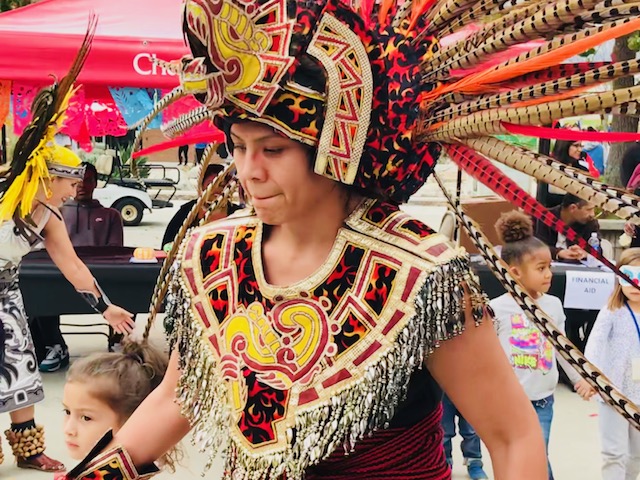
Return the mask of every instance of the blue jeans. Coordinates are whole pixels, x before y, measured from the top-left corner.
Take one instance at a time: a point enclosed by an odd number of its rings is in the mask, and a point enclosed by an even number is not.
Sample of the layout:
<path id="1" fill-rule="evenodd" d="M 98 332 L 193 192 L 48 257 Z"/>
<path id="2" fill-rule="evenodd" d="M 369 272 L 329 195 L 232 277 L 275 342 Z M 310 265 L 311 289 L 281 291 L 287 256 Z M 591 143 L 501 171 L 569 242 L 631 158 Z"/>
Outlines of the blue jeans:
<path id="1" fill-rule="evenodd" d="M 444 432 L 444 447 L 446 459 L 450 461 L 452 457 L 452 439 L 456 434 L 455 416 L 458 416 L 458 426 L 459 432 L 463 439 L 461 443 L 461 447 L 462 453 L 465 459 L 482 459 L 480 439 L 471 425 L 460 414 L 455 406 L 445 394 L 443 397 L 443 410 L 442 425 Z"/>
<path id="2" fill-rule="evenodd" d="M 532 401 L 533 406 L 537 414 L 541 428 L 542 429 L 548 458 L 548 449 L 551 426 L 553 416 L 554 396 L 553 395 L 537 401 Z M 548 463 L 549 480 L 554 480 L 550 463 Z"/>

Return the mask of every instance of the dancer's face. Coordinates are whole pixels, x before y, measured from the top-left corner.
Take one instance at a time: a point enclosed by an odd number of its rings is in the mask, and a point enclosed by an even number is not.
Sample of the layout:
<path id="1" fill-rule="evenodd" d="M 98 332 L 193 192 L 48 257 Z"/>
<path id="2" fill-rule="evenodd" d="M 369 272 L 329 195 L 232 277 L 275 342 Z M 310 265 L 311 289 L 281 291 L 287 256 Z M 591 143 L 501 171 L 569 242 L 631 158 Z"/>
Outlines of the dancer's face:
<path id="1" fill-rule="evenodd" d="M 82 182 L 78 179 L 73 179 L 61 177 L 53 177 L 50 182 L 50 188 L 52 195 L 46 202 L 53 206 L 59 207 L 70 198 L 74 198 L 76 196 L 77 186 Z"/>
<path id="2" fill-rule="evenodd" d="M 339 194 L 336 182 L 316 174 L 312 170 L 309 154 L 309 148 L 300 143 L 284 137 L 269 127 L 255 122 L 235 123 L 231 129 L 231 139 L 234 146 L 233 157 L 236 164 L 239 178 L 245 191 L 249 196 L 258 217 L 266 224 L 277 225 L 304 220 L 310 212 L 324 204 L 328 196 Z"/>

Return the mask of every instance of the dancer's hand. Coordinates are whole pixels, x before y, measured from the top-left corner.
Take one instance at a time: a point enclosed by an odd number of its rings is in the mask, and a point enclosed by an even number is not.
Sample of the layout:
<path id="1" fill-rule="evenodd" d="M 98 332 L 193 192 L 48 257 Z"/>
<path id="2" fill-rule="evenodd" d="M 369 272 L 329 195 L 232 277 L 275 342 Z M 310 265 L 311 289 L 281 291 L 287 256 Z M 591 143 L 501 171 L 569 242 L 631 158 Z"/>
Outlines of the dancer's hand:
<path id="1" fill-rule="evenodd" d="M 109 307 L 104 311 L 103 316 L 117 333 L 126 334 L 131 333 L 135 326 L 135 323 L 133 319 L 133 315 L 129 312 L 118 306 L 114 305 L 109 305 Z"/>
<path id="2" fill-rule="evenodd" d="M 635 237 L 636 227 L 632 222 L 626 222 L 624 226 L 624 233 L 625 233 L 631 237 Z"/>

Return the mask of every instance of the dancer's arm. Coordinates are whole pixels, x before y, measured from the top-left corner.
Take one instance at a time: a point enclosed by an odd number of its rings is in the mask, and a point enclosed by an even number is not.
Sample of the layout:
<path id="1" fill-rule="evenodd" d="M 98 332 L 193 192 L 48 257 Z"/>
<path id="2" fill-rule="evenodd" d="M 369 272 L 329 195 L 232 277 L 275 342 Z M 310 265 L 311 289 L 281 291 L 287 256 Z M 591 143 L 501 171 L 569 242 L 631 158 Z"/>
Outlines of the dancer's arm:
<path id="1" fill-rule="evenodd" d="M 481 326 L 475 327 L 471 315 L 466 313 L 466 329 L 460 336 L 443 342 L 427 360 L 426 364 L 433 376 L 469 423 L 473 426 L 490 451 L 496 480 L 544 480 L 548 479 L 546 454 L 541 429 L 531 403 L 526 396 L 510 366 L 489 318 L 485 318 Z"/>

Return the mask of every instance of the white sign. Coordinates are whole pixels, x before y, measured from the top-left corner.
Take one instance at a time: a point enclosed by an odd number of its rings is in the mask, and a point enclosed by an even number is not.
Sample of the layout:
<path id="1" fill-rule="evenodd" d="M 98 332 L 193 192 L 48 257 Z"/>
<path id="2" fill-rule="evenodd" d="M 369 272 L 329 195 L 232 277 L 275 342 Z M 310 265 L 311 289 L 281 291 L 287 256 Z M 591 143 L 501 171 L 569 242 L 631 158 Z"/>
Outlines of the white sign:
<path id="1" fill-rule="evenodd" d="M 566 283 L 564 301 L 564 307 L 574 309 L 599 310 L 606 306 L 607 301 L 613 290 L 615 283 L 615 275 L 610 272 L 596 272 L 576 270 L 566 271 Z"/>

